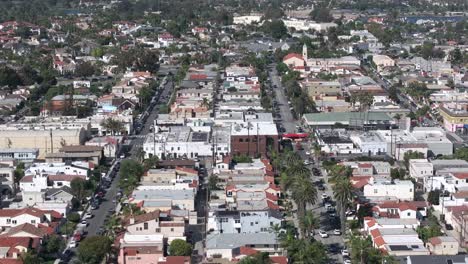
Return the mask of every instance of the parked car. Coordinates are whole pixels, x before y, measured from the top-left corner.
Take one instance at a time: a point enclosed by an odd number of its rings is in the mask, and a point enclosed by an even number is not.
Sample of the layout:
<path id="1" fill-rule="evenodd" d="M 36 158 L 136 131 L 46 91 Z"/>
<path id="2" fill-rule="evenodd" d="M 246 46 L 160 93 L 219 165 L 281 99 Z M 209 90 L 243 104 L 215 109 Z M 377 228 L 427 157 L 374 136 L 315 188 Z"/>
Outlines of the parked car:
<path id="1" fill-rule="evenodd" d="M 341 250 L 341 253 L 343 257 L 346 257 L 350 255 L 348 250 L 345 248 Z"/>
<path id="2" fill-rule="evenodd" d="M 71 240 L 69 246 L 69 248 L 76 248 L 78 243 L 79 242 L 77 242 L 73 240 Z"/>
<path id="3" fill-rule="evenodd" d="M 328 198 L 328 195 L 325 193 L 324 192 L 321 196 L 323 200 L 324 198 L 324 200 Z"/>
<path id="4" fill-rule="evenodd" d="M 326 231 L 320 230 L 319 229 L 319 234 L 321 238 L 328 238 L 329 237 L 328 233 L 324 232 Z"/>
<path id="5" fill-rule="evenodd" d="M 89 225 L 88 224 L 87 220 L 85 219 L 83 219 L 80 223 L 80 225 L 85 226 Z"/>
<path id="6" fill-rule="evenodd" d="M 84 219 L 91 219 L 93 216 L 93 214 L 88 212 L 88 213 L 85 214 Z"/>
<path id="7" fill-rule="evenodd" d="M 336 228 L 333 232 L 334 235 L 339 235 L 337 236 L 341 235 L 341 230 L 337 229 Z"/>
<path id="8" fill-rule="evenodd" d="M 350 258 L 349 257 L 345 257 L 344 259 L 343 257 L 343 263 L 346 264 L 352 264 L 352 262 Z"/>

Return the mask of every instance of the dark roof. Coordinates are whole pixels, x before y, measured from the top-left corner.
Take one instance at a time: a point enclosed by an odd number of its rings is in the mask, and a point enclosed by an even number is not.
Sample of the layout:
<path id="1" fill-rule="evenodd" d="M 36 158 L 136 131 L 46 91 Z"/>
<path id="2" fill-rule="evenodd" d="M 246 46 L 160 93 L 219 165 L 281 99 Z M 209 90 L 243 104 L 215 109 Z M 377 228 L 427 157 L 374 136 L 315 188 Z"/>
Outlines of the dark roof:
<path id="1" fill-rule="evenodd" d="M 60 150 L 60 152 L 87 152 L 102 151 L 103 147 L 98 146 L 82 145 L 70 145 L 68 146 L 63 146 Z"/>
<path id="2" fill-rule="evenodd" d="M 352 143 L 352 141 L 350 139 L 337 136 L 325 136 L 321 138 L 325 143 L 333 144 L 344 143 Z"/>
<path id="3" fill-rule="evenodd" d="M 184 159 L 175 159 L 171 160 L 161 160 L 158 165 L 159 167 L 174 166 L 185 166 L 183 167 L 191 166 L 195 166 L 195 162 L 194 160 Z"/>

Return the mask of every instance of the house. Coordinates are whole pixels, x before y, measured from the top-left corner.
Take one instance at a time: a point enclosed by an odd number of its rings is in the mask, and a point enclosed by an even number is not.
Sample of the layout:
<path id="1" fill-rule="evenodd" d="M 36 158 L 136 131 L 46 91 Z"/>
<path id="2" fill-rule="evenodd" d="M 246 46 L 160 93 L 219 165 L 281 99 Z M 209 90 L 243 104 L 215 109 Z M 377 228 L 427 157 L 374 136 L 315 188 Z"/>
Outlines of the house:
<path id="1" fill-rule="evenodd" d="M 159 234 L 141 235 L 132 235 L 128 233 L 125 233 L 122 238 L 119 239 L 119 247 L 118 264 L 130 264 L 153 263 L 157 263 L 156 261 L 164 256 L 164 246 L 163 235 Z"/>
<path id="2" fill-rule="evenodd" d="M 194 205 L 195 201 L 195 192 L 192 190 L 136 190 L 132 193 L 131 202 L 141 207 L 146 211 L 163 210 L 169 210 L 173 208 L 179 208 L 177 209 L 192 211 L 196 209 Z"/>
<path id="3" fill-rule="evenodd" d="M 208 230 L 213 230 L 214 233 L 223 233 L 227 234 L 234 233 L 258 233 L 271 232 L 271 228 L 276 225 L 281 227 L 282 219 L 282 214 L 276 210 L 254 211 L 238 211 L 214 211 L 209 212 L 208 224 L 207 225 Z"/>
<path id="4" fill-rule="evenodd" d="M 367 199 L 373 201 L 392 200 L 396 200 L 398 199 L 412 201 L 414 200 L 414 185 L 411 181 L 407 180 L 395 180 L 391 181 L 384 179 L 380 179 L 370 178 L 372 179 L 368 184 L 364 186 L 363 192 L 363 196 Z"/>
<path id="5" fill-rule="evenodd" d="M 371 238 L 373 242 L 373 246 L 378 249 L 382 250 L 392 256 L 424 255 L 428 255 L 431 253 L 425 248 L 423 240 L 419 239 L 418 235 L 416 231 L 410 228 L 390 228 L 386 229 L 373 229 L 370 233 Z"/>
<path id="6" fill-rule="evenodd" d="M 47 225 L 51 222 L 56 218 L 60 218 L 60 215 L 53 211 L 51 212 L 44 211 L 36 208 L 31 207 L 27 207 L 22 209 L 0 209 L 0 226 L 4 228 L 13 227 L 27 223 L 31 224 L 37 227 L 38 225 L 42 224 Z"/>
<path id="7" fill-rule="evenodd" d="M 182 217 L 171 219 L 167 216 L 167 213 L 162 213 L 158 210 L 136 216 L 130 216 L 126 225 L 127 233 L 134 235 L 141 235 L 162 234 L 165 241 L 178 238 L 181 239 L 185 239 L 185 222 Z"/>
<path id="8" fill-rule="evenodd" d="M 47 236 L 54 234 L 55 232 L 54 228 L 40 225 L 41 226 L 36 226 L 32 224 L 29 223 L 26 223 L 10 228 L 6 231 L 4 233 L 0 234 L 0 237 L 4 238 L 23 237 L 30 237 L 36 239 L 43 239 Z"/>
<path id="9" fill-rule="evenodd" d="M 36 148 L 1 148 L 0 151 L 0 159 L 7 158 L 11 158 L 20 161 L 20 162 L 29 163 L 33 161 L 38 158 L 39 152 L 40 151 Z"/>
<path id="10" fill-rule="evenodd" d="M 267 252 L 271 256 L 282 256 L 283 249 L 282 248 L 279 241 L 274 233 L 255 233 L 225 234 L 219 233 L 221 234 L 208 234 L 206 241 L 206 257 L 231 259 L 238 255 L 240 248 L 243 247 L 253 248 L 260 252 Z"/>
<path id="11" fill-rule="evenodd" d="M 376 54 L 372 56 L 372 59 L 373 63 L 377 66 L 377 70 L 380 71 L 387 67 L 391 67 L 395 66 L 395 62 L 393 59 L 386 55 L 380 55 Z"/>
<path id="12" fill-rule="evenodd" d="M 0 263 L 11 264 L 19 264 L 23 263 L 21 256 L 26 253 L 41 249 L 40 248 L 40 239 L 35 239 L 31 237 L 0 237 L 0 247 L 2 250 L 0 253 Z"/>
<path id="13" fill-rule="evenodd" d="M 46 156 L 46 162 L 63 162 L 80 161 L 84 161 L 91 162 L 96 165 L 100 165 L 99 164 L 103 156 L 103 149 L 101 146 L 79 145 L 67 145 L 60 148 L 58 153 L 48 153 Z"/>
<path id="14" fill-rule="evenodd" d="M 422 219 L 427 216 L 427 210 L 429 206 L 427 202 L 423 201 L 402 201 L 396 200 L 398 201 L 386 201 L 378 203 L 372 209 L 374 216 L 379 217 L 393 218 L 406 219 Z"/>
<path id="15" fill-rule="evenodd" d="M 437 236 L 439 237 L 435 237 L 429 238 L 429 239 L 427 243 L 427 248 L 431 253 L 433 255 L 457 255 L 459 251 L 459 245 L 458 241 L 454 238 L 449 236 Z"/>
<path id="16" fill-rule="evenodd" d="M 433 164 L 426 159 L 413 159 L 409 160 L 409 174 L 410 176 L 418 181 L 424 180 L 427 177 L 433 176 L 434 174 L 434 169 Z"/>
<path id="17" fill-rule="evenodd" d="M 103 156 L 107 158 L 115 158 L 120 151 L 123 138 L 120 136 L 106 136 L 102 137 L 94 137 L 86 142 L 85 145 L 88 146 L 93 146 L 102 147 L 103 152 Z"/>

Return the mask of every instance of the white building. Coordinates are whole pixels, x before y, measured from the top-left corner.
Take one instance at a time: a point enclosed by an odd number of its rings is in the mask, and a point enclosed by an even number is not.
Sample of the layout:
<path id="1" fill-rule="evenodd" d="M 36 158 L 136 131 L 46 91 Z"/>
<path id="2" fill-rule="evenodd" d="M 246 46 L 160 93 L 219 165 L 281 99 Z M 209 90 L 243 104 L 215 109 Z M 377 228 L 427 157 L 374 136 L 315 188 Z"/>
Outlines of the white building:
<path id="1" fill-rule="evenodd" d="M 160 158 L 171 158 L 186 157 L 191 159 L 195 159 L 199 157 L 210 157 L 213 153 L 210 133 L 204 132 L 195 132 L 189 127 L 171 127 L 168 132 L 151 133 L 147 135 L 142 149 L 145 151 L 145 157 L 148 158 L 154 155 Z M 228 145 L 222 146 L 218 145 L 219 147 L 224 149 Z"/>
<path id="2" fill-rule="evenodd" d="M 350 138 L 354 143 L 354 144 L 358 146 L 363 154 L 375 155 L 378 154 L 378 155 L 387 153 L 387 144 L 385 140 L 378 134 L 370 132 L 366 132 L 366 133 L 355 135 L 350 136 Z"/>
<path id="3" fill-rule="evenodd" d="M 427 177 L 433 176 L 434 172 L 433 164 L 426 159 L 411 159 L 409 162 L 409 175 L 413 178 L 417 180 L 422 180 L 426 178 Z"/>
<path id="4" fill-rule="evenodd" d="M 364 186 L 363 195 L 366 199 L 373 201 L 386 200 L 405 200 L 412 201 L 414 198 L 414 185 L 411 181 L 407 180 L 393 180 L 395 181 L 381 180 L 371 178 L 370 183 Z"/>
<path id="5" fill-rule="evenodd" d="M 249 25 L 253 23 L 258 23 L 261 21 L 261 17 L 263 17 L 259 14 L 257 15 L 252 15 L 238 16 L 234 16 L 233 19 L 233 24 L 238 25 Z"/>
<path id="6" fill-rule="evenodd" d="M 308 20 L 290 19 L 282 19 L 283 22 L 287 28 L 293 28 L 297 30 L 301 30 L 305 31 L 310 30 L 321 31 L 325 31 L 329 29 L 330 28 L 338 26 L 334 23 L 320 23 Z"/>

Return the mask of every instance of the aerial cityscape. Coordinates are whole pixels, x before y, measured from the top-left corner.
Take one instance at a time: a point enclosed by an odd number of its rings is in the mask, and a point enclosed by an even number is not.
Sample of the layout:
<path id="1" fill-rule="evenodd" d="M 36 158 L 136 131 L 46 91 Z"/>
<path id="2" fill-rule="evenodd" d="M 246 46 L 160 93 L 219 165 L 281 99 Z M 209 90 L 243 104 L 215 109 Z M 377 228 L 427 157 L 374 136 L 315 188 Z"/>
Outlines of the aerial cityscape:
<path id="1" fill-rule="evenodd" d="M 0 13 L 0 264 L 315 264 L 468 264 L 468 0 L 1 0 Z"/>

